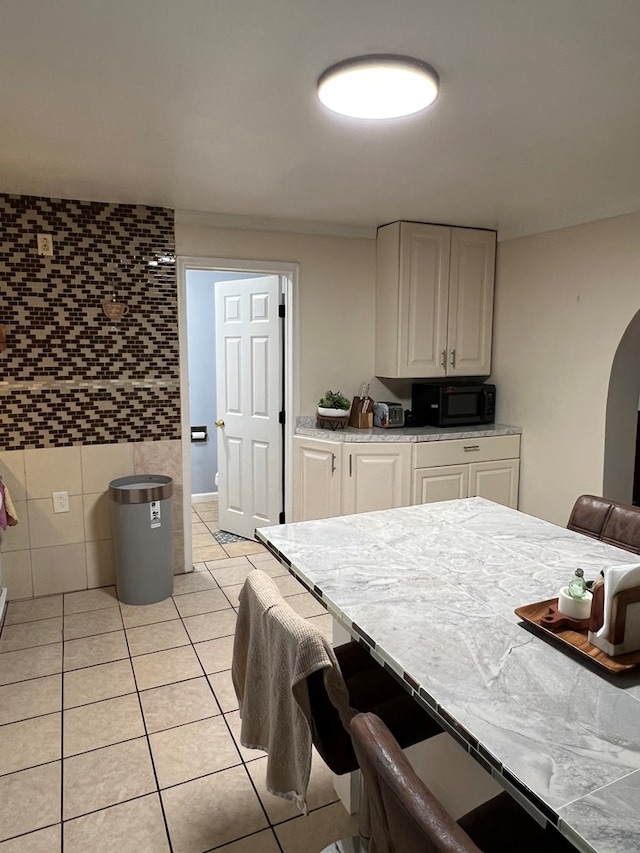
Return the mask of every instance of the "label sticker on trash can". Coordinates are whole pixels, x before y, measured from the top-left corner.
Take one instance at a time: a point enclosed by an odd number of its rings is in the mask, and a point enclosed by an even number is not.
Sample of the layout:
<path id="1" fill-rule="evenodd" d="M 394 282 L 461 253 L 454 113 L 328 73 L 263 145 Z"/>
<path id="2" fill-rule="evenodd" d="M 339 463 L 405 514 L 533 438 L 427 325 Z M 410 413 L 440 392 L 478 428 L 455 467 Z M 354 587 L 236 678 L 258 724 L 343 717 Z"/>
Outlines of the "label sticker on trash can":
<path id="1" fill-rule="evenodd" d="M 151 528 L 157 528 L 161 527 L 161 516 L 160 501 L 151 501 L 150 504 L 150 512 Z"/>

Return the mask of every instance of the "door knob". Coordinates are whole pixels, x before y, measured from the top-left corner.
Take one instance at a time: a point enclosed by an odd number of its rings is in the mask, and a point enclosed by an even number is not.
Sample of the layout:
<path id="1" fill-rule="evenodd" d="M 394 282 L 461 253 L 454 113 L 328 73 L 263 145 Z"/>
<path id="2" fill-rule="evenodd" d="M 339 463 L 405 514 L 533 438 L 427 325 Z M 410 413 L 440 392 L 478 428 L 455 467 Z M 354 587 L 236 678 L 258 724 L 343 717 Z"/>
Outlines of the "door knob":
<path id="1" fill-rule="evenodd" d="M 215 426 L 220 427 L 224 427 L 225 425 L 225 424 L 224 420 L 220 419 L 215 421 Z"/>

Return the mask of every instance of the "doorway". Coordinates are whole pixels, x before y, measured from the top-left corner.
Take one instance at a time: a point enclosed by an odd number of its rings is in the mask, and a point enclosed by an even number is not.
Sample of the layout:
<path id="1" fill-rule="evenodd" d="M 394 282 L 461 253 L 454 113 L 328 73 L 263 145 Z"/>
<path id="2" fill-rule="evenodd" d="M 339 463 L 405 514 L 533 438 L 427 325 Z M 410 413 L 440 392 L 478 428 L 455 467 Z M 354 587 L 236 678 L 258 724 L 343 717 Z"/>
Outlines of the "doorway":
<path id="1" fill-rule="evenodd" d="M 185 566 L 189 571 L 194 562 L 191 532 L 191 497 L 194 493 L 198 501 L 220 496 L 232 510 L 219 526 L 233 534 L 252 536 L 254 528 L 278 522 L 290 517 L 292 438 L 298 404 L 296 291 L 297 283 L 297 265 L 292 264 L 213 258 L 179 258 L 177 267 L 180 347 L 185 549 Z M 223 386 L 237 369 L 235 340 L 228 348 L 216 346 L 213 311 L 214 300 L 224 291 L 227 301 L 223 305 L 240 305 L 244 291 L 252 290 L 252 283 L 268 280 L 278 284 L 277 299 L 282 305 L 277 335 L 278 357 L 266 362 L 271 373 L 268 384 L 277 388 L 284 424 L 278 426 L 278 446 L 271 452 L 265 449 L 264 437 L 256 436 L 251 446 L 270 461 L 268 473 L 256 487 L 258 505 L 264 493 L 267 478 L 271 497 L 271 513 L 258 512 L 256 518 L 237 512 L 239 494 L 248 494 L 250 477 L 240 476 L 234 455 L 240 444 L 224 421 L 234 422 L 234 405 L 229 418 L 219 417 L 220 387 L 216 390 L 215 376 Z M 201 315 L 194 321 L 190 298 L 198 293 L 212 306 L 209 338 L 205 362 L 190 360 L 191 337 L 207 337 L 206 322 Z M 195 389 L 207 396 L 205 407 L 194 420 L 191 413 L 190 392 Z M 254 295 L 251 309 L 264 303 Z M 274 499 L 278 502 L 278 512 L 273 515 Z M 229 311 L 219 308 L 220 317 Z M 229 298 L 237 289 L 237 299 Z M 198 464 L 194 472 L 194 458 Z"/>

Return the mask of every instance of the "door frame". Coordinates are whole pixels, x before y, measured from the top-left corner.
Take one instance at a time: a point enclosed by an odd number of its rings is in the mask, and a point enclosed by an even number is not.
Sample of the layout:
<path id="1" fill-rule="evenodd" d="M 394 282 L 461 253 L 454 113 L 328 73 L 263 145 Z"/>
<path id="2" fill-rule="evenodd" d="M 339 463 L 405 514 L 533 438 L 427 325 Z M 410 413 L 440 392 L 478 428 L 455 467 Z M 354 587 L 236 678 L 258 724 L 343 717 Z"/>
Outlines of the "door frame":
<path id="1" fill-rule="evenodd" d="M 284 467 L 284 488 L 283 503 L 286 519 L 291 519 L 293 503 L 293 438 L 300 401 L 298 283 L 299 265 L 295 263 L 232 259 L 226 258 L 178 256 L 176 265 L 177 281 L 180 378 L 183 510 L 185 572 L 192 571 L 191 496 L 191 456 L 188 355 L 187 300 L 187 270 L 193 270 L 278 275 L 282 277 L 285 314 L 283 334 L 284 340 L 284 399 L 283 403 L 286 414 L 284 429 L 283 461 Z"/>

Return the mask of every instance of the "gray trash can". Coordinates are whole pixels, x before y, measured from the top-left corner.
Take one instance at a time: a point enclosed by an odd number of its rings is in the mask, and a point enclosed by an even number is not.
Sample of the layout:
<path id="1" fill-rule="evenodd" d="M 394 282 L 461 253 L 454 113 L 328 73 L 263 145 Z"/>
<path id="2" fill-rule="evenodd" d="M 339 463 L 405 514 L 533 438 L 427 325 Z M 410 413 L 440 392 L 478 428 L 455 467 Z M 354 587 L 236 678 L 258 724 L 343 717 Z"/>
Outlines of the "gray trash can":
<path id="1" fill-rule="evenodd" d="M 172 490 L 174 481 L 168 476 L 143 474 L 119 478 L 109 482 L 109 489 L 115 558 L 117 593 L 120 601 L 127 604 L 144 605 L 160 602 L 173 594 Z"/>

